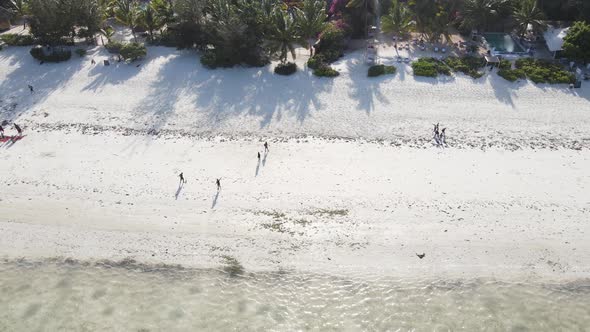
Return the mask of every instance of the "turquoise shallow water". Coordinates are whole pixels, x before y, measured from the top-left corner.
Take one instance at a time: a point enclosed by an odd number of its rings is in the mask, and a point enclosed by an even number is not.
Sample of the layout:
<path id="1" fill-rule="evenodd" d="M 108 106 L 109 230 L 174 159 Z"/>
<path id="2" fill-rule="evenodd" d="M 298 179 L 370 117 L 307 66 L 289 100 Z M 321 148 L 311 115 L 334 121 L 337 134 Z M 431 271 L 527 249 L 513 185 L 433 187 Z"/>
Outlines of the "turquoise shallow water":
<path id="1" fill-rule="evenodd" d="M 219 270 L 195 270 L 176 267 L 140 265 L 130 261 L 118 262 L 85 263 L 55 260 L 42 262 L 6 261 L 0 264 L 0 331 L 190 331 L 195 330 L 222 331 L 430 331 L 586 331 L 590 326 L 590 280 L 556 284 L 528 284 L 499 282 L 490 280 L 401 280 L 382 277 L 341 277 L 284 271 L 257 273 L 242 271 L 236 261 Z"/>
<path id="2" fill-rule="evenodd" d="M 488 44 L 497 51 L 504 53 L 521 53 L 525 51 L 520 45 L 516 43 L 512 37 L 508 34 L 500 33 L 485 33 L 484 36 Z"/>

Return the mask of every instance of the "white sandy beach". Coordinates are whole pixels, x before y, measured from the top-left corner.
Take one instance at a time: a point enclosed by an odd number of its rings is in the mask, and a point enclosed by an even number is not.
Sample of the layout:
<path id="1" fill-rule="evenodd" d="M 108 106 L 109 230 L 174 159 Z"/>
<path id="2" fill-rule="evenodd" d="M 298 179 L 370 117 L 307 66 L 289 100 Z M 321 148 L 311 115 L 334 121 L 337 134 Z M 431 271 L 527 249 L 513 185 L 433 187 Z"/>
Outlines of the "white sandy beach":
<path id="1" fill-rule="evenodd" d="M 9 48 L 0 52 L 0 118 L 23 125 L 26 135 L 21 141 L 0 145 L 0 255 L 9 259 L 67 257 L 83 260 L 132 258 L 142 262 L 217 268 L 223 255 L 234 257 L 248 270 L 292 269 L 336 273 L 374 273 L 388 275 L 569 279 L 590 277 L 590 188 L 590 85 L 572 91 L 565 86 L 535 85 L 529 82 L 508 83 L 492 72 L 477 80 L 460 75 L 442 80 L 414 78 L 409 65 L 399 64 L 396 76 L 368 79 L 361 51 L 349 54 L 334 65 L 342 74 L 334 79 L 319 79 L 305 69 L 288 78 L 274 75 L 271 67 L 210 70 L 202 68 L 194 52 L 154 47 L 145 60 L 134 64 L 90 65 L 90 57 L 100 61 L 109 55 L 98 47 L 88 57 L 59 64 L 36 64 L 25 48 Z M 432 123 L 447 127 L 448 148 L 436 148 L 432 143 Z M 256 154 L 267 139 L 271 149 L 258 166 Z M 189 182 L 179 190 L 177 174 L 182 171 Z M 393 61 L 393 51 L 383 50 L 383 62 Z M 222 177 L 222 189 L 217 197 L 214 180 Z M 35 86 L 35 94 L 28 93 L 27 84 Z M 305 55 L 297 59 L 302 69 Z M 427 253 L 422 260 L 415 253 Z"/>

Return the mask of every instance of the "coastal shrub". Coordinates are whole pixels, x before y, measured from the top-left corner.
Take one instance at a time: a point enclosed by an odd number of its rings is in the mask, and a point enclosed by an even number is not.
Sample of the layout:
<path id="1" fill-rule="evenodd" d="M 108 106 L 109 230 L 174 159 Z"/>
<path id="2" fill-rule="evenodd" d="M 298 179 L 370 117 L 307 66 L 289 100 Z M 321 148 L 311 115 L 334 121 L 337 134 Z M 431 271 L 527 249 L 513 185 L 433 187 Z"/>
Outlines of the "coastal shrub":
<path id="1" fill-rule="evenodd" d="M 416 61 L 412 63 L 412 68 L 415 76 L 436 77 L 440 74 L 445 75 L 450 75 L 450 70 L 447 66 L 436 59 L 432 58 L 421 58 Z"/>
<path id="2" fill-rule="evenodd" d="M 308 59 L 307 64 L 308 68 L 313 69 L 317 69 L 325 65 L 325 62 L 323 56 L 317 54 Z"/>
<path id="3" fill-rule="evenodd" d="M 292 62 L 288 62 L 286 63 L 277 65 L 274 70 L 275 73 L 281 75 L 290 75 L 296 72 L 297 68 L 296 64 Z"/>
<path id="4" fill-rule="evenodd" d="M 516 61 L 516 68 L 523 71 L 527 78 L 536 83 L 543 83 L 558 84 L 563 83 L 567 84 L 575 82 L 575 75 L 565 70 L 560 65 L 549 61 L 530 58 L 523 58 Z"/>
<path id="5" fill-rule="evenodd" d="M 121 42 L 113 41 L 109 41 L 105 46 L 109 53 L 116 53 L 114 54 L 120 53 L 121 49 L 122 49 L 123 45 Z"/>
<path id="6" fill-rule="evenodd" d="M 505 69 L 501 68 L 498 72 L 498 75 L 511 82 L 513 82 L 519 79 L 525 79 L 526 77 L 523 71 L 519 69 Z"/>
<path id="7" fill-rule="evenodd" d="M 85 56 L 87 53 L 88 52 L 84 49 L 78 48 L 75 52 L 81 57 Z"/>
<path id="8" fill-rule="evenodd" d="M 207 51 L 203 53 L 204 54 L 200 57 L 200 61 L 202 65 L 210 69 L 215 69 L 217 66 L 217 61 L 215 52 L 211 51 Z"/>
<path id="9" fill-rule="evenodd" d="M 0 40 L 4 42 L 6 44 L 12 46 L 30 46 L 35 44 L 35 40 L 34 39 L 31 35 L 9 34 L 2 34 L 4 35 L 0 35 Z"/>
<path id="10" fill-rule="evenodd" d="M 499 65 L 499 69 L 503 69 L 506 70 L 511 69 L 512 65 L 511 62 L 505 59 L 501 59 Z"/>
<path id="11" fill-rule="evenodd" d="M 374 77 L 386 74 L 395 74 L 396 70 L 397 70 L 395 66 L 378 65 L 374 65 L 368 68 L 368 76 L 370 77 Z"/>
<path id="12" fill-rule="evenodd" d="M 574 59 L 584 63 L 590 62 L 590 26 L 588 20 L 584 21 L 577 21 L 570 27 L 564 39 L 563 46 L 563 56 L 564 56 L 570 59 Z M 586 0 L 583 2 L 588 3 L 588 1 Z M 590 5 L 586 8 L 590 9 Z"/>
<path id="13" fill-rule="evenodd" d="M 69 60 L 71 57 L 71 51 L 67 49 L 58 48 L 48 49 L 47 53 L 42 46 L 37 46 L 30 49 L 30 54 L 36 59 L 40 61 L 49 62 L 60 62 Z"/>
<path id="14" fill-rule="evenodd" d="M 339 72 L 327 65 L 325 65 L 321 67 L 314 70 L 313 73 L 315 76 L 322 77 L 334 77 L 339 76 Z"/>
<path id="15" fill-rule="evenodd" d="M 135 61 L 136 60 L 144 57 L 147 55 L 147 51 L 146 47 L 142 44 L 136 43 L 127 43 L 129 44 L 124 44 L 122 48 L 120 49 L 120 53 L 123 58 L 127 60 Z"/>
<path id="16" fill-rule="evenodd" d="M 485 66 L 485 59 L 481 57 L 469 56 L 463 57 L 448 57 L 445 62 L 453 71 L 457 72 L 461 72 L 474 78 L 478 78 L 484 75 L 479 70 Z"/>
<path id="17" fill-rule="evenodd" d="M 340 27 L 333 23 L 327 24 L 327 26 L 319 36 L 319 41 L 314 47 L 317 55 L 322 55 L 325 63 L 331 63 L 335 61 L 342 56 L 345 48 L 346 47 L 345 34 L 344 30 Z"/>

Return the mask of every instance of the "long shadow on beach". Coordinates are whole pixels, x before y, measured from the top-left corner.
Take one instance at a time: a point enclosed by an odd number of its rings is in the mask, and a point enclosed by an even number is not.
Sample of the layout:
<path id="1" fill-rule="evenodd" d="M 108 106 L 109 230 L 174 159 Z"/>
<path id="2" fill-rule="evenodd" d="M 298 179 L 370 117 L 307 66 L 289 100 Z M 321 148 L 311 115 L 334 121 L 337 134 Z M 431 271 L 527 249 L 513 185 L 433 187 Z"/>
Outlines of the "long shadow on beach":
<path id="1" fill-rule="evenodd" d="M 216 205 L 219 197 L 220 191 L 218 190 L 214 196 L 213 199 L 211 209 L 215 208 Z"/>
<path id="2" fill-rule="evenodd" d="M 56 91 L 63 87 L 70 79 L 70 78 L 82 68 L 84 63 L 82 59 L 74 58 L 67 61 L 59 63 L 45 63 L 42 65 L 29 54 L 30 47 L 16 47 L 12 46 L 0 52 L 0 65 L 10 67 L 15 67 L 16 69 L 9 73 L 4 80 L 0 83 L 1 98 L 0 106 L 4 103 L 8 102 L 15 107 L 0 107 L 0 116 L 4 120 L 11 122 L 15 121 L 20 115 L 26 112 L 34 105 L 42 102 Z M 33 85 L 35 92 L 31 94 L 28 88 L 29 84 Z"/>
<path id="3" fill-rule="evenodd" d="M 175 194 L 175 199 L 178 200 L 178 198 L 184 186 L 182 183 L 180 183 Z"/>

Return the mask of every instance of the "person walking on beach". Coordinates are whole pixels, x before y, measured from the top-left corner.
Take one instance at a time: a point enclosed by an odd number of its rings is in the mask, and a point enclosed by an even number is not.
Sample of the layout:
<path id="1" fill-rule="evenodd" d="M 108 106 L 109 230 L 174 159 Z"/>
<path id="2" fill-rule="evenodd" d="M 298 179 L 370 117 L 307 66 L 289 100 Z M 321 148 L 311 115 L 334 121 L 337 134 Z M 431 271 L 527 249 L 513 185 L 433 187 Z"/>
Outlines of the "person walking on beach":
<path id="1" fill-rule="evenodd" d="M 446 144 L 446 132 L 445 134 L 446 128 L 444 128 L 441 130 L 441 134 L 440 139 L 442 143 L 442 144 Z"/>
<path id="2" fill-rule="evenodd" d="M 18 126 L 15 122 L 14 127 L 17 131 L 19 137 L 22 136 L 22 130 L 20 126 Z"/>
<path id="3" fill-rule="evenodd" d="M 2 126 L 0 124 L 0 138 L 4 138 L 4 130 Z"/>
<path id="4" fill-rule="evenodd" d="M 269 142 L 265 142 L 264 145 L 265 153 L 268 152 L 269 152 L 268 143 Z"/>
<path id="5" fill-rule="evenodd" d="M 92 59 L 91 62 L 92 65 L 95 65 L 96 63 L 94 59 Z"/>
<path id="6" fill-rule="evenodd" d="M 34 92 L 34 89 L 32 85 L 29 84 L 28 87 L 29 89 L 31 94 L 35 93 Z"/>
<path id="7" fill-rule="evenodd" d="M 260 152 L 257 152 L 258 163 L 259 161 L 260 163 L 260 159 L 261 157 Z"/>
<path id="8" fill-rule="evenodd" d="M 182 184 L 186 183 L 186 181 L 183 175 L 183 173 L 182 171 L 179 175 L 180 180 L 180 184 Z"/>
<path id="9" fill-rule="evenodd" d="M 217 190 L 220 191 L 221 187 L 221 183 L 220 182 L 221 178 L 217 178 L 219 179 L 216 179 Z"/>

